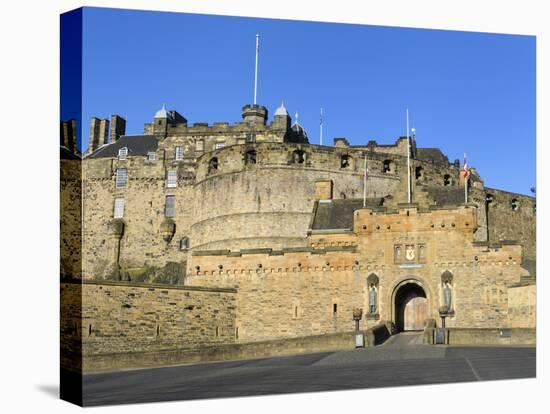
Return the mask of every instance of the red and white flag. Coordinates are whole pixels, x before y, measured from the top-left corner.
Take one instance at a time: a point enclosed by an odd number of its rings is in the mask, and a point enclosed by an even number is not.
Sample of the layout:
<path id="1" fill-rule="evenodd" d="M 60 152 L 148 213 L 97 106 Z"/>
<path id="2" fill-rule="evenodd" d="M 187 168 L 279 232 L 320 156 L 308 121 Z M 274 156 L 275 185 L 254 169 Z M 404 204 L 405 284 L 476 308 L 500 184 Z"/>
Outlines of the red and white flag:
<path id="1" fill-rule="evenodd" d="M 467 161 L 465 152 L 464 155 L 464 162 L 463 171 L 463 175 L 465 179 L 469 177 L 470 173 L 468 169 Z"/>

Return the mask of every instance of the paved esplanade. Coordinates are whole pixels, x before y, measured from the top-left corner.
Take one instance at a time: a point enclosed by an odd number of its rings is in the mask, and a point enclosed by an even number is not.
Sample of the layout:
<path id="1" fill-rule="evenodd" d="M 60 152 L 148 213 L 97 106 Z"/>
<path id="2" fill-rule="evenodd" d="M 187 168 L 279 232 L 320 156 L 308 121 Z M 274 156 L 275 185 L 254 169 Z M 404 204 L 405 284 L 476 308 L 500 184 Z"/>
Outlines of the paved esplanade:
<path id="1" fill-rule="evenodd" d="M 84 406 L 98 405 L 244 396 L 396 386 L 523 378 L 536 377 L 536 351 L 534 347 L 469 347 L 421 345 L 421 335 L 406 333 L 392 337 L 383 345 L 377 347 L 348 351 L 237 361 L 93 374 L 84 376 Z"/>

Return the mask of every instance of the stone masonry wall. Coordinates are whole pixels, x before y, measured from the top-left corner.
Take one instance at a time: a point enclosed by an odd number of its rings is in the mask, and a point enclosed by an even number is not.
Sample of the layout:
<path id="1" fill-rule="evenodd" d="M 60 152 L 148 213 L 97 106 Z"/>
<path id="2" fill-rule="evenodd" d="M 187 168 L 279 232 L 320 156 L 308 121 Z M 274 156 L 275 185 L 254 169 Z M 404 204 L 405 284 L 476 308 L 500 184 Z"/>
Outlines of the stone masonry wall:
<path id="1" fill-rule="evenodd" d="M 65 351 L 69 350 L 76 351 L 75 347 L 80 337 L 82 341 L 82 355 L 147 352 L 175 349 L 193 349 L 206 345 L 235 342 L 235 291 L 231 289 L 206 289 L 187 287 L 170 287 L 155 285 L 131 285 L 109 282 L 95 283 L 87 282 L 83 284 L 61 283 L 61 348 Z"/>
<path id="2" fill-rule="evenodd" d="M 424 289 L 428 302 L 428 317 L 439 321 L 439 309 L 443 304 L 441 275 L 445 272 L 452 273 L 453 305 L 454 314 L 447 319 L 447 326 L 469 328 L 508 327 L 508 287 L 520 280 L 521 245 L 509 245 L 488 249 L 474 244 L 473 236 L 476 226 L 474 208 L 440 209 L 418 213 L 415 208 L 400 210 L 397 214 L 376 213 L 369 209 L 357 210 L 355 233 L 315 235 L 310 236 L 310 244 L 320 247 L 280 252 L 269 249 L 255 253 L 218 252 L 196 252 L 192 259 L 193 266 L 187 278 L 188 283 L 207 286 L 232 286 L 238 288 L 237 324 L 240 342 L 347 331 L 353 326 L 352 311 L 354 307 L 368 308 L 367 278 L 374 273 L 379 279 L 379 319 L 363 320 L 361 329 L 369 328 L 380 320 L 395 320 L 394 298 L 397 288 L 405 282 L 415 282 Z M 393 257 L 395 244 L 406 245 L 425 245 L 427 256 L 414 267 L 404 266 Z M 337 247 L 327 248 L 333 238 Z"/>

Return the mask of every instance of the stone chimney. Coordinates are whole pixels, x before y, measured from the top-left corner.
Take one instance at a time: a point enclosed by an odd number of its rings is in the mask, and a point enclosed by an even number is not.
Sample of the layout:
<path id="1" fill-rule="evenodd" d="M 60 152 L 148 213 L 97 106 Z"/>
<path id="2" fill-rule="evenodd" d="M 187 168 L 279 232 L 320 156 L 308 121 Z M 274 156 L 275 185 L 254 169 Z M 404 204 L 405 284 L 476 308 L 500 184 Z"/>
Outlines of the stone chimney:
<path id="1" fill-rule="evenodd" d="M 109 136 L 109 120 L 105 119 L 101 119 L 99 123 L 99 146 L 100 146 L 108 144 Z"/>
<path id="2" fill-rule="evenodd" d="M 76 119 L 71 119 L 67 121 L 62 121 L 61 126 L 61 145 L 68 149 L 70 151 L 74 153 L 76 150 L 76 132 L 77 134 L 76 125 Z"/>
<path id="3" fill-rule="evenodd" d="M 118 115 L 117 116 L 116 114 L 111 116 L 111 124 L 110 139 L 110 143 L 113 143 L 117 141 L 120 137 L 120 136 L 125 135 L 126 120 Z"/>
<path id="4" fill-rule="evenodd" d="M 89 145 L 89 152 L 93 152 L 94 151 L 99 147 L 100 125 L 100 119 L 95 117 L 92 117 L 90 122 Z"/>

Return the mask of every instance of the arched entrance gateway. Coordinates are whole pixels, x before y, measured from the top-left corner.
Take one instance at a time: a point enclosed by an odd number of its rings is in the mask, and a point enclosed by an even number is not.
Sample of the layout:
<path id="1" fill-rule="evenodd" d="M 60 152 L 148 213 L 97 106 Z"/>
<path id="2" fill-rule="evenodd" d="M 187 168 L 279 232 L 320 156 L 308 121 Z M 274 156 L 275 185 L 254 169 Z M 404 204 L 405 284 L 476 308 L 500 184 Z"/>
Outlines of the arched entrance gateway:
<path id="1" fill-rule="evenodd" d="M 395 288 L 393 296 L 393 317 L 396 328 L 400 331 L 415 331 L 424 329 L 426 319 L 428 318 L 428 301 L 426 292 L 421 283 L 413 278 L 402 282 Z"/>

